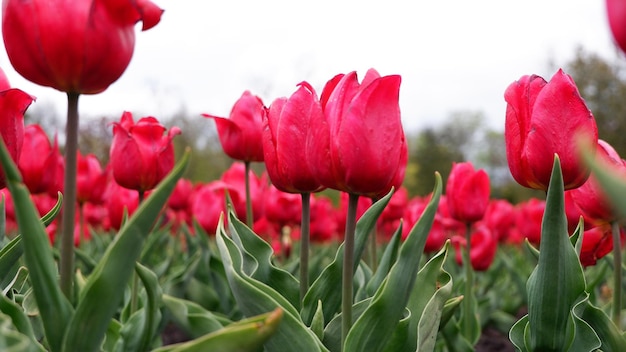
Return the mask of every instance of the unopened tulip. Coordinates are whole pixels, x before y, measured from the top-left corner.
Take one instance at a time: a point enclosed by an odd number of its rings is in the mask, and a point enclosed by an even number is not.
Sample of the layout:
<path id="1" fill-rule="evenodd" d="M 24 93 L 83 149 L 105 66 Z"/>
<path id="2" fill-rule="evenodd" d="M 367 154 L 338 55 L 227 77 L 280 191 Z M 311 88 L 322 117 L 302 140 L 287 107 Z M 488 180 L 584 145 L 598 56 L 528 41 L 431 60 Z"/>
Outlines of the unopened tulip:
<path id="1" fill-rule="evenodd" d="M 613 247 L 613 241 L 611 231 L 611 226 L 605 225 L 597 226 L 584 231 L 580 255 L 580 261 L 582 265 L 586 267 L 595 265 L 598 259 L 603 257 L 612 251 Z"/>
<path id="2" fill-rule="evenodd" d="M 13 161 L 17 164 L 20 158 L 24 140 L 24 114 L 26 110 L 34 100 L 33 97 L 18 89 L 13 89 L 9 88 L 8 82 L 4 76 L 4 73 L 0 70 L 1 77 L 0 78 L 0 134 Z M 0 189 L 5 187 L 4 175 L 0 167 Z"/>
<path id="3" fill-rule="evenodd" d="M 204 117 L 213 118 L 216 124 L 219 137 L 224 152 L 230 157 L 236 160 L 251 162 L 258 162 L 264 160 L 262 141 L 262 120 L 266 109 L 261 99 L 248 91 L 245 91 L 232 108 L 229 118 L 220 117 L 215 115 L 203 114 Z"/>
<path id="4" fill-rule="evenodd" d="M 626 53 L 626 2 L 622 0 L 606 0 L 606 8 L 609 25 L 612 34 L 616 44 L 618 45 L 620 49 Z"/>
<path id="5" fill-rule="evenodd" d="M 453 163 L 452 169 L 448 178 L 446 188 L 446 196 L 449 211 L 452 218 L 467 223 L 475 222 L 483 218 L 489 204 L 490 198 L 490 184 L 489 177 L 483 169 L 475 170 L 473 166 L 470 162 L 462 162 L 460 163 Z"/>
<path id="6" fill-rule="evenodd" d="M 4 0 L 3 4 L 2 19 L 2 30 L 5 47 L 11 63 L 18 73 L 30 81 L 40 85 L 52 87 L 63 92 L 83 94 L 95 94 L 103 91 L 120 77 L 128 65 L 133 54 L 135 42 L 135 24 L 141 20 L 145 31 L 159 22 L 163 11 L 148 0 L 133 1 L 129 0 L 116 1 L 110 0 L 37 0 L 24 2 L 19 0 Z"/>
<path id="7" fill-rule="evenodd" d="M 403 171 L 406 166 L 405 137 L 401 122 L 399 103 L 399 92 L 401 79 L 399 75 L 382 76 L 371 68 L 359 84 L 356 72 L 336 76 L 327 83 L 320 98 L 324 112 L 324 119 L 311 120 L 312 130 L 307 141 L 310 169 L 315 171 L 316 176 L 323 186 L 357 195 L 378 198 L 384 195 L 392 185 L 398 185 L 405 175 Z"/>
<path id="8" fill-rule="evenodd" d="M 593 175 L 591 175 L 587 181 L 583 185 L 576 189 L 569 191 L 571 197 L 585 217 L 596 224 L 603 223 L 609 223 L 617 219 L 617 215 L 608 198 Z M 596 153 L 596 157 L 606 163 L 616 175 L 621 175 L 622 178 L 626 179 L 626 165 L 620 156 L 611 145 L 602 140 L 598 140 Z"/>
<path id="9" fill-rule="evenodd" d="M 172 140 L 174 136 L 180 133 L 180 128 L 173 127 L 166 133 L 166 128 L 153 117 L 142 117 L 135 125 L 131 112 L 124 112 L 119 122 L 114 123 L 113 130 L 113 139 L 110 151 L 110 161 L 115 181 L 123 187 L 143 192 L 154 188 L 173 168 L 175 161 Z"/>
<path id="10" fill-rule="evenodd" d="M 24 143 L 18 165 L 19 170 L 22 176 L 23 180 L 30 192 L 34 194 L 46 192 L 56 184 L 57 159 L 60 152 L 56 140 L 52 144 L 48 136 L 40 125 L 36 124 L 32 124 L 25 127 L 24 139 Z"/>
<path id="11" fill-rule="evenodd" d="M 470 261 L 473 269 L 477 271 L 485 271 L 489 268 L 495 257 L 497 250 L 497 239 L 492 234 L 490 230 L 485 226 L 480 225 L 472 231 L 470 242 Z M 460 236 L 454 236 L 452 239 L 452 243 L 456 249 L 456 254 L 455 259 L 459 265 L 463 264 L 461 252 L 460 248 L 466 246 L 466 239 Z"/>
<path id="12" fill-rule="evenodd" d="M 263 119 L 263 143 L 264 159 L 269 177 L 275 187 L 283 192 L 296 193 L 311 193 L 319 191 L 324 188 L 317 180 L 315 176 L 315 170 L 310 168 L 308 161 L 309 154 L 317 151 L 307 148 L 307 140 L 316 137 L 311 135 L 312 131 L 310 127 L 312 120 L 323 120 L 324 116 L 320 102 L 313 88 L 307 82 L 303 82 L 290 98 L 278 98 L 270 106 L 268 112 Z"/>
<path id="13" fill-rule="evenodd" d="M 526 187 L 543 190 L 547 190 L 551 175 L 555 154 L 559 155 L 565 189 L 573 189 L 583 184 L 589 176 L 589 169 L 579 161 L 576 145 L 580 141 L 585 141 L 589 145 L 595 145 L 599 136 L 595 120 L 580 94 L 572 78 L 560 69 L 548 82 L 536 75 L 524 76 L 506 89 L 505 98 L 507 104 L 505 126 L 506 155 L 512 176 L 520 184 Z"/>
<path id="14" fill-rule="evenodd" d="M 79 152 L 77 155 L 77 200 L 79 204 L 83 204 L 87 202 L 98 204 L 102 203 L 108 180 L 108 175 L 102 168 L 99 161 L 94 154 L 88 154 L 84 156 Z"/>

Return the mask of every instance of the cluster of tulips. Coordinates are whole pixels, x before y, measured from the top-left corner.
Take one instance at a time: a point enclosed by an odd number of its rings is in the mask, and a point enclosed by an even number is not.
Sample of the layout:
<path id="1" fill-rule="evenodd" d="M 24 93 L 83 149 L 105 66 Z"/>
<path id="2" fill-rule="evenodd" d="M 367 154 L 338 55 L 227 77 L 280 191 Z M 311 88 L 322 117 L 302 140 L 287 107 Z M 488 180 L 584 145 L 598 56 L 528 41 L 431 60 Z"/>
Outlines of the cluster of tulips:
<path id="1" fill-rule="evenodd" d="M 523 76 L 506 88 L 505 148 L 512 176 L 522 186 L 546 191 L 546 199 L 515 204 L 491 198 L 489 175 L 468 162 L 455 162 L 444 188 L 439 174 L 430 196 L 410 198 L 402 184 L 409 155 L 399 106 L 400 75 L 382 76 L 372 68 L 360 80 L 355 71 L 329 78 L 319 96 L 310 82 L 300 82 L 291 97 L 279 97 L 266 106 L 261 99 L 246 90 L 227 117 L 204 114 L 215 123 L 223 149 L 236 162 L 218 181 L 195 184 L 181 177 L 190 158 L 188 151 L 176 162 L 172 141 L 183 130 L 164 127 L 154 116 L 134 120 L 131 112 L 123 112 L 119 121 L 113 123 L 109 165 L 102 166 L 94 156 L 77 150 L 78 96 L 101 93 L 122 75 L 133 53 L 135 24 L 142 20 L 144 31 L 158 24 L 163 11 L 149 1 L 3 1 L 2 28 L 7 53 L 15 70 L 31 81 L 67 93 L 68 115 L 64 156 L 38 125 L 24 126 L 23 115 L 35 98 L 0 79 L 0 157 L 5 214 L 0 239 L 0 270 L 3 295 L 0 304 L 0 346 L 10 351 L 139 350 L 176 351 L 214 350 L 391 351 L 472 350 L 480 338 L 483 315 L 477 289 L 483 271 L 489 270 L 501 245 L 532 253 L 534 268 L 521 295 L 527 312 L 510 324 L 509 338 L 519 351 L 568 350 L 626 350 L 622 326 L 622 249 L 626 164 L 609 144 L 599 139 L 595 121 L 571 77 L 559 69 L 549 81 L 535 75 Z M 612 259 L 613 281 L 599 280 L 613 291 L 610 300 L 596 299 L 595 286 L 586 284 L 587 270 L 608 254 Z M 617 41 L 624 47 L 626 11 L 609 1 L 610 22 Z M 167 322 L 174 322 L 190 336 L 189 341 L 165 346 L 159 336 Z M 332 252 L 327 262 L 308 263 L 325 245 Z M 446 266 L 449 249 L 454 247 L 459 271 Z M 252 162 L 264 162 L 264 174 L 256 175 L 250 168 Z M 337 203 L 320 193 L 326 189 L 338 192 Z M 105 243 L 102 248 L 90 246 L 90 242 Z"/>

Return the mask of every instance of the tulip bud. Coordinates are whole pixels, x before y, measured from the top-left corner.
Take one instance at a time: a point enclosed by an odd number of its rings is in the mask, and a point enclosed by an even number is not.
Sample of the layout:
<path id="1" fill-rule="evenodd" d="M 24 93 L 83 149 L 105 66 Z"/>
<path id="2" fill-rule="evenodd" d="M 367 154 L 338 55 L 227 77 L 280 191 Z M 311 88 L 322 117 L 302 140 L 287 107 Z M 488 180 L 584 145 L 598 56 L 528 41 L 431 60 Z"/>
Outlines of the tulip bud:
<path id="1" fill-rule="evenodd" d="M 489 177 L 483 169 L 475 171 L 473 165 L 469 162 L 464 162 L 460 163 L 453 163 L 452 169 L 448 178 L 446 189 L 446 197 L 451 218 L 467 223 L 475 222 L 482 219 L 489 204 L 490 196 L 490 190 Z"/>
<path id="2" fill-rule="evenodd" d="M 510 85 L 504 94 L 507 104 L 505 126 L 505 138 L 507 159 L 512 176 L 520 184 L 526 187 L 543 190 L 547 190 L 551 175 L 555 153 L 560 159 L 565 189 L 573 189 L 583 184 L 589 176 L 589 169 L 581 163 L 576 152 L 576 146 L 579 137 L 590 145 L 597 144 L 598 134 L 595 119 L 580 95 L 574 81 L 560 69 L 549 82 L 538 76 L 525 76 Z"/>

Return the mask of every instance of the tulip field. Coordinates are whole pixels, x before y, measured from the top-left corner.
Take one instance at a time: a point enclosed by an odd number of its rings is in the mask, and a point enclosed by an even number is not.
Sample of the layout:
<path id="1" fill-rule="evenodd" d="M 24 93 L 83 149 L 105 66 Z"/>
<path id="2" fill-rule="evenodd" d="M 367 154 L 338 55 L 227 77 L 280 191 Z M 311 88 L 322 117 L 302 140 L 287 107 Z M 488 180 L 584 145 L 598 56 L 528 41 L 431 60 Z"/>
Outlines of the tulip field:
<path id="1" fill-rule="evenodd" d="M 80 95 L 102 93 L 124 73 L 134 50 L 134 25 L 141 21 L 145 31 L 159 24 L 162 10 L 150 1 L 31 1 L 3 0 L 2 28 L 5 45 L 12 67 L 29 81 L 66 93 L 68 106 L 64 146 L 49 137 L 39 124 L 24 124 L 24 116 L 36 98 L 9 83 L 0 70 L 0 289 L 0 351 L 172 351 L 353 351 L 626 351 L 623 253 L 626 210 L 626 162 L 598 133 L 596 121 L 571 76 L 561 69 L 548 79 L 532 74 L 512 79 L 502 90 L 507 110 L 503 111 L 507 161 L 513 179 L 522 187 L 543 191 L 545 198 L 533 198 L 516 204 L 492 196 L 490 174 L 467 161 L 454 162 L 445 183 L 439 172 L 431 193 L 412 197 L 404 186 L 409 150 L 401 119 L 400 104 L 401 74 L 382 75 L 372 67 L 361 76 L 355 71 L 330 76 L 319 93 L 312 87 L 319 82 L 294 82 L 294 94 L 265 102 L 247 90 L 234 103 L 229 117 L 206 114 L 197 118 L 215 125 L 223 151 L 233 162 L 217 181 L 198 182 L 183 177 L 194 156 L 189 148 L 176 159 L 173 142 L 184 130 L 175 126 L 167 128 L 154 116 L 137 117 L 125 110 L 111 123 L 110 160 L 105 164 L 77 146 Z M 609 20 L 617 44 L 626 52 L 626 11 L 608 0 Z M 45 15 L 52 11 L 59 14 L 54 22 Z"/>

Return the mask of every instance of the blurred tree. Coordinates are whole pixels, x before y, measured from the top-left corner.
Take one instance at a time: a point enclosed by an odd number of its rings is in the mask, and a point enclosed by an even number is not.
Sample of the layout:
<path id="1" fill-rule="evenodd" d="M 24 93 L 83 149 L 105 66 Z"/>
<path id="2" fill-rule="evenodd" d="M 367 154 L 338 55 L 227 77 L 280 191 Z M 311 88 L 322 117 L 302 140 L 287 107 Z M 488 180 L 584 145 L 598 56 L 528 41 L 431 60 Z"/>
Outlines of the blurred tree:
<path id="1" fill-rule="evenodd" d="M 579 46 L 573 59 L 565 64 L 565 71 L 572 76 L 581 94 L 595 117 L 598 127 L 599 137 L 611 144 L 622 157 L 626 156 L 626 108 L 626 63 L 621 56 L 616 60 L 610 61 L 595 53 L 589 52 Z"/>

